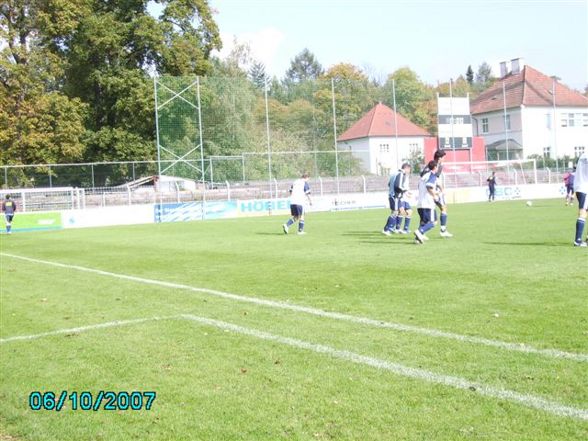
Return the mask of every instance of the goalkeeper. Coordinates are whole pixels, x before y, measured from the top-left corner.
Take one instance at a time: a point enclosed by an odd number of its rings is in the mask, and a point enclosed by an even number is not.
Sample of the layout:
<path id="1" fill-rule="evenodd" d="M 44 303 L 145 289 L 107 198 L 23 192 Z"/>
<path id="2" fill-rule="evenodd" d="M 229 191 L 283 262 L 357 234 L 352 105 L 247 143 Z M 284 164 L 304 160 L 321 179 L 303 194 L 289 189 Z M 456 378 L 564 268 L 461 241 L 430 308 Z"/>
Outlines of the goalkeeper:
<path id="1" fill-rule="evenodd" d="M 6 225 L 6 233 L 11 234 L 12 221 L 14 217 L 17 207 L 15 202 L 11 200 L 10 194 L 7 194 L 4 201 L 2 205 L 2 211 L 4 212 Z"/>

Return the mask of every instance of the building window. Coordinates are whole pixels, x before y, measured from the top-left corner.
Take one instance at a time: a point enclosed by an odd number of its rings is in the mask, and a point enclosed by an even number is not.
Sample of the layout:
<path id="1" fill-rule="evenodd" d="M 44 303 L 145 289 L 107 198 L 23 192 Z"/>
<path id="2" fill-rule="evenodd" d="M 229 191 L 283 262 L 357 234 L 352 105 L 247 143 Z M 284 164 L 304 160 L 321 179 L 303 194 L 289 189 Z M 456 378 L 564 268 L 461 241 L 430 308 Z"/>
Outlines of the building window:
<path id="1" fill-rule="evenodd" d="M 584 113 L 583 115 L 582 113 L 582 124 L 584 127 L 588 127 L 588 113 Z"/>
<path id="2" fill-rule="evenodd" d="M 488 118 L 482 118 L 482 133 L 488 133 L 489 129 L 489 127 Z"/>
<path id="3" fill-rule="evenodd" d="M 410 143 L 409 146 L 409 150 L 412 151 L 418 151 L 419 149 L 419 144 L 417 143 Z"/>
<path id="4" fill-rule="evenodd" d="M 585 151 L 585 146 L 575 146 L 574 149 L 574 157 L 577 158 L 581 156 Z"/>
<path id="5" fill-rule="evenodd" d="M 508 113 L 505 117 L 505 120 L 506 130 L 511 130 L 511 121 L 510 116 Z"/>
<path id="6" fill-rule="evenodd" d="M 545 115 L 545 119 L 546 127 L 547 129 L 551 129 L 552 117 L 552 115 L 548 113 L 546 114 Z"/>
<path id="7" fill-rule="evenodd" d="M 575 115 L 573 113 L 569 113 L 568 115 L 569 119 L 568 125 L 570 126 L 568 127 L 574 127 L 575 125 Z"/>
<path id="8" fill-rule="evenodd" d="M 568 120 L 567 115 L 569 114 L 562 114 L 561 119 L 561 127 L 568 127 Z"/>
<path id="9" fill-rule="evenodd" d="M 380 144 L 380 152 L 383 153 L 388 153 L 390 152 L 389 145 L 390 144 Z"/>
<path id="10" fill-rule="evenodd" d="M 543 148 L 543 157 L 546 158 L 551 158 L 551 147 L 549 146 Z"/>

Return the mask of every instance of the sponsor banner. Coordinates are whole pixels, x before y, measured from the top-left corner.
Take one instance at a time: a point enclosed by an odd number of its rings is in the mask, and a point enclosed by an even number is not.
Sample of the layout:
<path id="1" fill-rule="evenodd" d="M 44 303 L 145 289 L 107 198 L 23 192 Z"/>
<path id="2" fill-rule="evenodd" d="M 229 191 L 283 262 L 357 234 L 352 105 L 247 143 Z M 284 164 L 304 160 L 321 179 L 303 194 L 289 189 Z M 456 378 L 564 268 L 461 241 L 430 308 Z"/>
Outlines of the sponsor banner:
<path id="1" fill-rule="evenodd" d="M 495 197 L 495 201 L 504 200 L 523 200 L 544 199 L 557 198 L 564 194 L 564 187 L 560 184 L 535 184 L 531 185 L 512 185 L 496 186 Z M 450 189 L 445 189 L 446 201 L 449 203 L 457 203 L 480 202 L 488 200 L 489 193 L 488 186 L 482 187 L 473 187 Z"/>
<path id="2" fill-rule="evenodd" d="M 172 222 L 211 219 L 232 218 L 242 216 L 289 215 L 290 211 L 289 199 L 285 198 L 271 199 L 243 200 L 237 201 L 206 201 L 204 217 L 201 202 L 103 207 L 78 210 L 68 210 L 60 212 L 16 213 L 13 223 L 13 231 L 55 230 L 56 229 L 141 224 L 157 222 Z M 308 212 L 338 211 L 377 208 L 388 208 L 388 193 L 383 191 L 370 193 L 345 193 L 338 195 L 313 196 L 313 206 L 306 207 Z M 525 200 L 557 198 L 565 194 L 564 185 L 557 184 L 517 185 L 497 185 L 496 190 L 496 200 Z M 462 188 L 449 188 L 445 190 L 446 201 L 450 204 L 488 201 L 488 186 Z M 416 191 L 413 190 L 408 200 L 415 209 Z"/>
<path id="3" fill-rule="evenodd" d="M 335 211 L 374 208 L 383 208 L 388 207 L 388 192 L 375 192 L 373 193 L 349 193 L 331 197 L 331 210 Z"/>
<path id="4" fill-rule="evenodd" d="M 60 212 L 45 212 L 21 213 L 17 211 L 12 222 L 12 231 L 17 232 L 51 230 L 57 230 L 62 228 L 62 218 Z M 3 223 L 3 227 L 5 224 L 5 216 L 2 214 Z"/>
<path id="5" fill-rule="evenodd" d="M 153 223 L 153 204 L 145 205 L 131 205 L 91 208 L 80 210 L 67 210 L 62 212 L 63 224 L 64 228 L 99 227 L 103 226 L 126 225 Z"/>
<path id="6" fill-rule="evenodd" d="M 239 216 L 258 216 L 272 214 L 286 214 L 290 213 L 290 204 L 288 198 L 278 198 L 274 199 L 238 200 L 237 202 Z"/>
<path id="7" fill-rule="evenodd" d="M 157 204 L 153 206 L 153 222 L 181 222 L 208 219 L 232 218 L 237 216 L 237 202 L 233 201 L 212 201 L 204 203 L 205 211 L 202 210 L 203 203 L 201 202 L 163 204 Z"/>

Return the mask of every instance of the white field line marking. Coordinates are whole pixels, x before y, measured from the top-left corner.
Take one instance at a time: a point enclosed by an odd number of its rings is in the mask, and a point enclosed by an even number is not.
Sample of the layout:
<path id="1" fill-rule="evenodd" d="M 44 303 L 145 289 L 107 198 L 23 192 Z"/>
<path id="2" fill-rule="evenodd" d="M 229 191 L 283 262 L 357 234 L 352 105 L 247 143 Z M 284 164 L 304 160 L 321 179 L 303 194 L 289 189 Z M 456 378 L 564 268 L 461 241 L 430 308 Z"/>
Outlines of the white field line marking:
<path id="1" fill-rule="evenodd" d="M 175 316 L 173 317 L 156 317 L 125 320 L 119 320 L 103 323 L 72 328 L 60 329 L 37 334 L 16 336 L 4 338 L 0 339 L 0 344 L 9 343 L 14 341 L 33 340 L 49 336 L 64 334 L 75 334 L 87 331 L 106 328 L 133 325 L 140 323 L 161 320 L 165 320 L 179 317 Z"/>
<path id="2" fill-rule="evenodd" d="M 541 349 L 521 343 L 512 343 L 480 337 L 470 336 L 428 328 L 382 321 L 369 318 L 328 311 L 316 308 L 298 305 L 280 301 L 275 301 L 249 296 L 239 295 L 221 291 L 162 281 L 115 273 L 91 268 L 48 261 L 15 255 L 7 253 L 0 253 L 3 256 L 40 264 L 48 265 L 61 268 L 70 269 L 151 285 L 168 288 L 178 289 L 207 294 L 222 298 L 280 309 L 288 310 L 327 318 L 360 324 L 368 326 L 424 335 L 436 338 L 444 338 L 472 344 L 493 347 L 506 350 L 537 355 L 550 358 L 567 359 L 583 362 L 588 362 L 588 354 L 568 352 L 556 349 Z"/>
<path id="3" fill-rule="evenodd" d="M 525 394 L 472 382 L 459 377 L 443 375 L 422 369 L 414 368 L 380 359 L 362 355 L 356 353 L 327 346 L 272 334 L 254 329 L 242 327 L 234 324 L 188 314 L 182 314 L 183 318 L 203 324 L 236 333 L 274 342 L 296 348 L 307 350 L 362 365 L 370 366 L 380 370 L 386 370 L 402 376 L 464 390 L 469 390 L 488 397 L 514 402 L 559 416 L 571 417 L 588 421 L 588 410 L 569 406 L 533 395 Z"/>
<path id="4" fill-rule="evenodd" d="M 588 420 L 588 410 L 572 407 L 536 396 L 471 382 L 463 378 L 439 374 L 422 369 L 414 368 L 400 364 L 339 349 L 328 346 L 277 335 L 213 319 L 196 316 L 189 314 L 181 314 L 176 316 L 144 318 L 138 319 L 113 321 L 104 323 L 73 328 L 63 329 L 38 334 L 12 337 L 0 340 L 0 344 L 14 341 L 31 340 L 59 334 L 77 333 L 99 329 L 136 324 L 161 320 L 182 319 L 218 328 L 224 330 L 265 340 L 300 349 L 307 350 L 362 365 L 373 367 L 380 370 L 386 370 L 401 376 L 474 392 L 484 396 L 518 403 L 525 406 L 543 411 L 559 416 Z"/>

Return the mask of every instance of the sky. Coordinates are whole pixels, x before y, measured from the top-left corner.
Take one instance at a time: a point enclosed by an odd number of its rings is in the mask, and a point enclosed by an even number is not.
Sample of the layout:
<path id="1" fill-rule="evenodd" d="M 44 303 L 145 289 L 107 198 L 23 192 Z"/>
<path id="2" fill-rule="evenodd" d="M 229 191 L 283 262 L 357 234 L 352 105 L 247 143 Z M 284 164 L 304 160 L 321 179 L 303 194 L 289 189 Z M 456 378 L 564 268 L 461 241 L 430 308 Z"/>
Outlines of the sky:
<path id="1" fill-rule="evenodd" d="M 550 76 L 555 74 L 567 85 L 580 90 L 588 85 L 588 0 L 291 0 L 209 0 L 225 46 L 218 56 L 224 57 L 230 52 L 234 39 L 250 45 L 252 56 L 263 63 L 270 75 L 282 78 L 292 59 L 307 47 L 325 68 L 344 61 L 358 66 L 372 78 L 383 80 L 398 68 L 408 66 L 424 81 L 433 85 L 465 74 L 468 64 L 476 72 L 479 65 L 485 61 L 492 66 L 494 75 L 499 76 L 499 62 L 523 57 L 525 63 Z"/>

